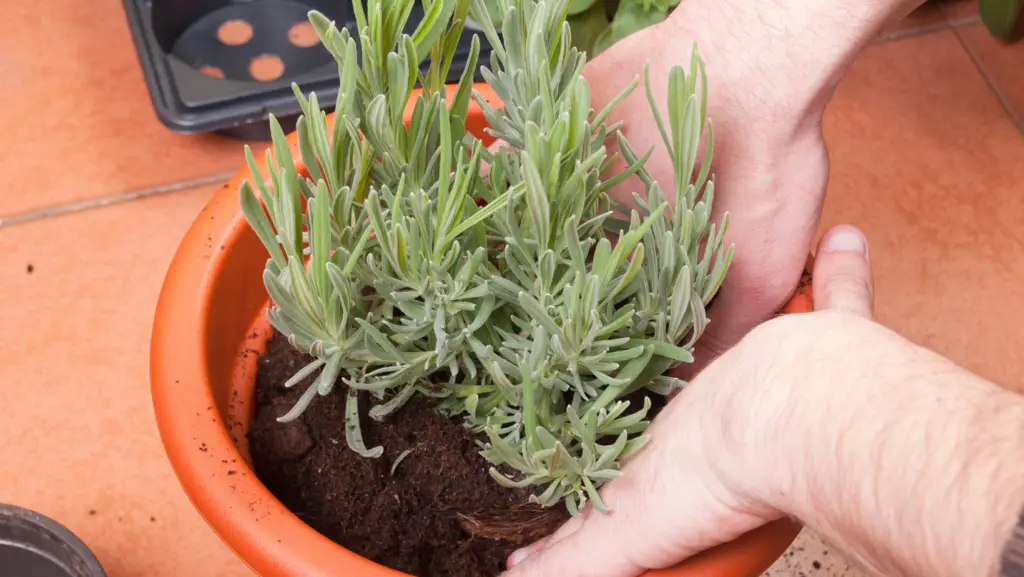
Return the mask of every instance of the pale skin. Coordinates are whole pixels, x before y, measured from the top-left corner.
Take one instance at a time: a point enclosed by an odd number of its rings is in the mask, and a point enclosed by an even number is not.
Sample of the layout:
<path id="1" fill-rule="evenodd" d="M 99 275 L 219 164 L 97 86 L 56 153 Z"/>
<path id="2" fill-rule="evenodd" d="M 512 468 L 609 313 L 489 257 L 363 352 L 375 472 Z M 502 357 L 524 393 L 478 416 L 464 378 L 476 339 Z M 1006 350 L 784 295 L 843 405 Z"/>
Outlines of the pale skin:
<path id="1" fill-rule="evenodd" d="M 687 65 L 694 42 L 704 59 L 709 77 L 707 111 L 715 129 L 714 168 L 717 182 L 714 215 L 717 222 L 727 210 L 732 218 L 727 239 L 737 246 L 734 264 L 716 301 L 715 321 L 699 342 L 694 372 L 708 359 L 725 351 L 784 304 L 795 287 L 819 222 L 829 167 L 821 126 L 823 112 L 841 76 L 859 53 L 887 23 L 914 10 L 924 0 L 684 0 L 666 21 L 627 38 L 588 64 L 585 75 L 589 80 L 596 108 L 613 98 L 648 62 L 653 94 L 667 94 L 668 71 L 676 64 Z M 623 130 L 636 150 L 656 149 L 647 166 L 659 182 L 672 182 L 671 164 L 651 117 L 645 91 L 637 90 L 618 107 L 614 120 L 622 120 Z M 622 200 L 628 201 L 633 190 L 643 190 L 635 179 L 618 190 Z"/>
<path id="2" fill-rule="evenodd" d="M 766 321 L 792 292 L 816 228 L 828 173 L 828 159 L 820 129 L 821 115 L 842 72 L 884 25 L 921 4 L 921 0 L 686 0 L 666 23 L 627 39 L 589 65 L 588 76 L 631 79 L 636 62 L 650 59 L 654 84 L 697 41 L 710 76 L 709 113 L 716 126 L 717 211 L 730 210 L 737 259 L 712 313 L 714 331 L 699 355 L 706 365 L 650 426 L 651 444 L 623 467 L 625 475 L 601 489 L 610 514 L 586 510 L 550 537 L 511 555 L 507 577 L 630 577 L 674 564 L 773 520 L 790 516 L 816 532 L 869 573 L 886 577 L 998 575 L 1001 553 L 1024 506 L 1024 397 L 987 381 L 871 321 L 873 293 L 867 242 L 858 229 L 845 226 L 826 232 L 815 254 L 815 312 Z M 642 95 L 627 100 L 620 112 L 636 149 L 659 142 Z M 619 87 L 592 82 L 597 103 L 612 96 Z M 667 159 L 653 157 L 655 177 L 667 178 Z"/>

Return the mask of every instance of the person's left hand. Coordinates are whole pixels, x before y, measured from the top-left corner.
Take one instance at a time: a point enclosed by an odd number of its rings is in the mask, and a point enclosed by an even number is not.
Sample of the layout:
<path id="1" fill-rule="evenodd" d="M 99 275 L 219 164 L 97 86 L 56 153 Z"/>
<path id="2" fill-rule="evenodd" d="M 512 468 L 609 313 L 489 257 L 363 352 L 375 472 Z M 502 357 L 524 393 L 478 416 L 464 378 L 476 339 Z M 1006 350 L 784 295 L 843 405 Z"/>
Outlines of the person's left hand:
<path id="1" fill-rule="evenodd" d="M 598 111 L 622 91 L 647 62 L 652 93 L 663 109 L 671 67 L 681 64 L 687 71 L 694 42 L 706 64 L 708 81 L 707 114 L 715 132 L 712 171 L 716 180 L 712 222 L 720 223 L 726 211 L 732 217 L 724 242 L 735 244 L 735 257 L 709 313 L 711 322 L 696 344 L 693 364 L 680 366 L 676 373 L 687 380 L 712 359 L 737 343 L 750 329 L 773 316 L 795 291 L 818 226 L 828 177 L 828 158 L 820 124 L 829 91 L 812 70 L 795 70 L 788 51 L 775 39 L 761 37 L 773 31 L 756 21 L 756 9 L 744 0 L 689 0 L 680 4 L 667 20 L 626 37 L 588 63 L 582 72 L 591 87 L 592 107 Z M 652 115 L 643 85 L 616 106 L 608 122 L 622 121 L 622 132 L 639 154 L 655 147 L 646 166 L 656 181 L 663 184 L 673 182 L 673 167 Z M 644 188 L 634 176 L 611 192 L 619 201 L 630 204 L 633 192 Z M 614 165 L 615 171 L 626 167 L 621 160 Z M 670 198 L 674 197 L 670 186 L 663 188 Z"/>
<path id="2" fill-rule="evenodd" d="M 866 241 L 858 229 L 840 226 L 826 234 L 817 253 L 814 272 L 814 301 L 817 312 L 780 318 L 761 325 L 730 351 L 712 363 L 658 415 L 648 430 L 651 439 L 647 447 L 623 467 L 623 475 L 602 487 L 601 498 L 612 511 L 602 514 L 588 507 L 548 538 L 514 553 L 509 559 L 510 570 L 504 577 L 634 577 L 648 570 L 669 567 L 701 551 L 730 540 L 784 515 L 764 494 L 770 469 L 799 460 L 803 455 L 784 456 L 787 451 L 800 453 L 797 443 L 779 439 L 751 442 L 785 425 L 801 430 L 795 416 L 785 421 L 785 408 L 794 409 L 794 398 L 809 397 L 801 387 L 817 385 L 791 373 L 802 370 L 790 362 L 788 376 L 779 376 L 779 359 L 802 359 L 803 342 L 841 341 L 858 327 L 870 331 L 876 325 L 855 317 L 871 317 L 873 294 Z M 820 418 L 818 409 L 806 407 L 800 414 Z M 757 456 L 768 452 L 764 442 L 776 452 L 770 458 Z"/>

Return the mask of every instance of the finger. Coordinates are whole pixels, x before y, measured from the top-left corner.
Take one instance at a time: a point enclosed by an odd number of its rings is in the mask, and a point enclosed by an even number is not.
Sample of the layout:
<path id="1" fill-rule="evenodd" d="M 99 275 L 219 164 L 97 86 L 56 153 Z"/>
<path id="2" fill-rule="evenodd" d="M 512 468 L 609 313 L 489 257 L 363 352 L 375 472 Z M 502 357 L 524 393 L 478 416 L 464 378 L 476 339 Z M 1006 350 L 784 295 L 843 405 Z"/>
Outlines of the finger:
<path id="1" fill-rule="evenodd" d="M 539 540 L 527 546 L 517 550 L 511 554 L 507 562 L 508 568 L 512 568 L 531 555 L 546 548 L 553 546 L 567 537 L 571 535 L 581 528 L 589 511 L 589 510 L 582 514 L 575 516 L 565 523 L 553 534 L 548 537 Z"/>
<path id="2" fill-rule="evenodd" d="M 589 510 L 575 516 L 561 526 L 556 532 L 549 536 L 535 542 L 512 553 L 508 560 L 508 567 L 512 568 L 531 555 L 538 552 L 551 547 L 573 534 L 583 526 L 589 511 Z"/>
<path id="3" fill-rule="evenodd" d="M 548 544 L 550 538 L 543 538 L 525 547 L 516 550 L 507 558 L 506 565 L 508 569 L 512 569 L 528 557 L 541 550 Z"/>
<path id="4" fill-rule="evenodd" d="M 660 534 L 676 535 L 676 531 L 666 531 L 667 510 L 671 507 L 660 498 L 667 496 L 666 488 L 659 481 L 665 478 L 656 473 L 664 473 L 673 478 L 671 462 L 667 461 L 655 440 L 647 448 L 654 451 L 639 453 L 637 461 L 627 465 L 624 476 L 609 483 L 602 489 L 602 498 L 613 510 L 608 513 L 598 513 L 589 505 L 578 515 L 568 521 L 554 534 L 542 543 L 532 545 L 516 552 L 509 559 L 510 570 L 502 577 L 543 577 L 557 575 L 561 577 L 633 577 L 642 573 L 649 567 L 634 562 L 641 557 L 646 561 L 657 561 L 649 550 L 662 544 L 656 537 Z M 661 471 L 655 471 L 652 459 L 664 465 Z M 653 504 L 662 500 L 662 507 L 656 510 Z"/>
<path id="5" fill-rule="evenodd" d="M 561 531 L 543 542 L 539 542 L 517 551 L 508 559 L 509 571 L 502 577 L 544 577 L 549 576 L 576 577 L 585 575 L 589 577 L 632 577 L 642 574 L 646 568 L 633 562 L 626 554 L 635 553 L 622 543 L 631 540 L 622 533 L 631 531 L 636 532 L 638 528 L 627 522 L 617 522 L 598 513 L 586 518 L 582 514 L 566 523 Z"/>
<path id="6" fill-rule="evenodd" d="M 716 471 L 708 466 L 707 442 L 702 438 L 708 428 L 695 416 L 710 403 L 714 388 L 699 389 L 694 387 L 668 404 L 647 430 L 651 439 L 646 447 L 623 466 L 623 475 L 602 487 L 601 498 L 611 511 L 602 514 L 589 506 L 539 547 L 529 547 L 510 560 L 512 567 L 503 577 L 634 577 L 648 570 L 668 567 L 714 545 L 729 541 L 765 523 L 768 519 L 759 511 L 748 510 L 744 502 L 722 483 Z"/>
<path id="7" fill-rule="evenodd" d="M 827 231 L 820 242 L 816 256 L 813 275 L 814 288 L 813 293 L 815 310 L 841 310 L 853 313 L 870 319 L 873 312 L 874 289 L 869 259 L 868 243 L 863 233 L 853 226 L 841 225 Z"/>

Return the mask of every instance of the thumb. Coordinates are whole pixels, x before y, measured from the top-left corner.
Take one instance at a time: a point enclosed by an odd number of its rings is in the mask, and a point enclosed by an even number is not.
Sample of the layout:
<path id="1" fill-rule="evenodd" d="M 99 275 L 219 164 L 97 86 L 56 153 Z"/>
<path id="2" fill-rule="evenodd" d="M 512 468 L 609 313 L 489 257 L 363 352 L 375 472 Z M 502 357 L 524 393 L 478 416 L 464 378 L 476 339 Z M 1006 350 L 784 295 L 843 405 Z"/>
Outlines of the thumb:
<path id="1" fill-rule="evenodd" d="M 868 318 L 872 317 L 873 310 L 874 290 L 869 258 L 868 243 L 863 233 L 857 228 L 847 225 L 840 225 L 827 231 L 821 239 L 815 259 L 813 275 L 813 294 L 815 310 L 841 310 Z"/>

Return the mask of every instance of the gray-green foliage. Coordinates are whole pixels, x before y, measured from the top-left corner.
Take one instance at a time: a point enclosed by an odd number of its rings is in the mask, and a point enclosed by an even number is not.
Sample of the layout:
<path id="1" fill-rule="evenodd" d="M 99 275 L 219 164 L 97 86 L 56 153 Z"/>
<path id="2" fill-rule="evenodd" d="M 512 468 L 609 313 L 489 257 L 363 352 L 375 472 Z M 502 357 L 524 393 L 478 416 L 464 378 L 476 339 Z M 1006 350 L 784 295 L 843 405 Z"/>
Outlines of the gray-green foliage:
<path id="1" fill-rule="evenodd" d="M 710 124 L 706 124 L 704 71 L 695 49 L 688 73 L 679 67 L 671 72 L 666 119 L 660 116 L 648 86 L 653 115 L 674 163 L 676 177 L 665 193 L 644 166 L 647 154 L 636 153 L 615 126 L 605 123 L 612 109 L 592 110 L 588 85 L 581 75 L 586 56 L 572 47 L 566 16 L 569 0 L 500 0 L 503 28 L 495 31 L 483 0 L 436 0 L 424 4 L 427 17 L 411 37 L 402 33 L 414 0 L 370 0 L 365 10 L 355 1 L 363 57 L 358 58 L 355 39 L 316 12 L 309 15 L 321 39 L 337 59 L 341 78 L 335 116 L 330 125 L 315 96 L 298 94 L 304 113 L 298 125 L 299 151 L 310 176 L 299 175 L 280 126 L 271 118 L 274 140 L 268 179 L 254 179 L 266 210 L 248 182 L 240 190 L 244 214 L 271 254 L 263 278 L 273 303 L 268 318 L 291 344 L 315 358 L 287 384 L 317 376 L 282 422 L 298 417 L 315 396 L 330 394 L 339 381 L 348 397 L 347 440 L 352 449 L 370 458 L 382 455 L 383 447 L 366 448 L 359 430 L 357 390 L 379 399 L 368 412 L 373 419 L 401 418 L 400 408 L 415 394 L 437 397 L 440 409 L 478 433 L 494 479 L 510 487 L 536 486 L 535 500 L 547 507 L 563 500 L 574 513 L 589 499 L 603 510 L 596 487 L 619 474 L 621 460 L 644 444 L 649 401 L 635 408 L 622 398 L 641 389 L 661 396 L 685 384 L 662 373 L 692 359 L 690 351 L 708 323 L 705 308 L 721 284 L 733 253 L 721 240 L 725 227 L 709 223 L 713 196 Z M 482 24 L 495 50 L 483 75 L 504 104 L 495 110 L 472 89 L 478 42 L 457 88 L 443 83 L 466 16 Z M 471 97 L 478 101 L 494 134 L 506 144 L 492 155 L 465 127 Z M 635 173 L 643 184 L 626 221 L 615 219 L 608 191 Z M 630 168 L 614 174 L 605 142 L 613 137 Z M 429 71 L 421 73 L 418 65 L 429 56 Z M 402 122 L 411 100 L 411 121 Z M 259 174 L 247 148 L 252 174 Z"/>

